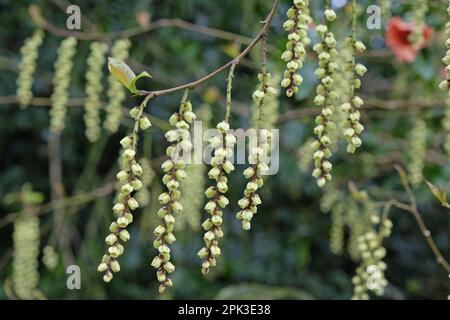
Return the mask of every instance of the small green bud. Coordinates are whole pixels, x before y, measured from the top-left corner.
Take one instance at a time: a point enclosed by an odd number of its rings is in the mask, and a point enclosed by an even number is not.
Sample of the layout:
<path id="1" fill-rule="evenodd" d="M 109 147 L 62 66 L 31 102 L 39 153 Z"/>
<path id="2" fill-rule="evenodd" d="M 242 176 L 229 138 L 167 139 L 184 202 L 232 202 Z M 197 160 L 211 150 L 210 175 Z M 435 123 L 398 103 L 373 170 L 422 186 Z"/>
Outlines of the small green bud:
<path id="1" fill-rule="evenodd" d="M 111 265 L 111 270 L 115 273 L 119 272 L 120 270 L 120 265 L 118 261 L 116 260 L 115 260 L 111 262 L 110 267 Z"/>
<path id="2" fill-rule="evenodd" d="M 175 268 L 175 266 L 170 262 L 168 262 L 164 264 L 164 269 L 169 273 L 170 273 L 174 272 Z"/>
<path id="3" fill-rule="evenodd" d="M 111 272 L 106 272 L 103 277 L 103 281 L 107 283 L 108 283 L 112 280 L 113 276 Z"/>
<path id="4" fill-rule="evenodd" d="M 123 138 L 120 142 L 120 143 L 124 149 L 127 149 L 131 147 L 133 142 L 133 139 L 131 137 L 127 136 Z M 133 156 L 134 158 L 134 155 Z"/>
<path id="5" fill-rule="evenodd" d="M 116 176 L 118 180 L 122 182 L 127 180 L 129 176 L 128 172 L 124 170 L 122 170 L 118 172 Z"/>
<path id="6" fill-rule="evenodd" d="M 161 266 L 162 262 L 162 259 L 158 256 L 154 257 L 154 258 L 151 263 L 151 266 L 155 268 L 156 269 L 157 269 Z"/>
<path id="7" fill-rule="evenodd" d="M 100 263 L 97 270 L 100 272 L 105 272 L 107 269 L 107 264 L 103 262 L 101 263 Z"/>
<path id="8" fill-rule="evenodd" d="M 128 231 L 124 229 L 125 230 L 122 230 L 119 234 L 120 239 L 124 242 L 126 242 L 130 239 L 130 235 Z"/>
<path id="9" fill-rule="evenodd" d="M 147 129 L 152 125 L 149 119 L 145 116 L 144 116 L 139 119 L 139 125 L 142 130 L 146 130 Z"/>
<path id="10" fill-rule="evenodd" d="M 122 213 L 124 211 L 125 207 L 122 203 L 118 203 L 113 206 L 113 211 L 118 214 Z"/>
<path id="11" fill-rule="evenodd" d="M 139 207 L 139 205 L 136 199 L 132 197 L 128 199 L 127 203 L 130 209 L 133 210 L 134 210 Z"/>
<path id="12" fill-rule="evenodd" d="M 115 234 L 112 233 L 108 235 L 105 239 L 106 244 L 110 245 L 110 246 L 117 242 L 117 238 Z"/>

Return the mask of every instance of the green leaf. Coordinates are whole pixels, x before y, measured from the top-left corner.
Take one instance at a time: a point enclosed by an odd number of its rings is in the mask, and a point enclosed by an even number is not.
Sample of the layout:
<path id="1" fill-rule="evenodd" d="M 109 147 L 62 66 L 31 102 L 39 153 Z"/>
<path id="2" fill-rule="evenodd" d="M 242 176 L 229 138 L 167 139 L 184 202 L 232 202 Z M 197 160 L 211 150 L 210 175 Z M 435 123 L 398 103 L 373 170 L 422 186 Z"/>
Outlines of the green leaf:
<path id="1" fill-rule="evenodd" d="M 120 60 L 112 57 L 108 57 L 108 68 L 112 76 L 119 82 L 123 85 L 130 90 L 129 86 L 132 81 L 132 80 L 136 78 L 135 74 L 127 64 Z"/>
<path id="2" fill-rule="evenodd" d="M 450 205 L 447 200 L 447 191 L 446 189 L 442 189 L 434 185 L 428 181 L 426 181 L 427 184 L 431 191 L 434 196 L 438 199 L 442 206 L 449 208 L 450 208 Z"/>
<path id="3" fill-rule="evenodd" d="M 136 87 L 136 82 L 141 78 L 145 77 L 152 78 L 152 77 L 148 72 L 144 71 L 145 72 L 142 72 L 133 79 L 131 81 L 128 87 L 129 90 L 134 94 L 139 94 L 139 90 Z"/>

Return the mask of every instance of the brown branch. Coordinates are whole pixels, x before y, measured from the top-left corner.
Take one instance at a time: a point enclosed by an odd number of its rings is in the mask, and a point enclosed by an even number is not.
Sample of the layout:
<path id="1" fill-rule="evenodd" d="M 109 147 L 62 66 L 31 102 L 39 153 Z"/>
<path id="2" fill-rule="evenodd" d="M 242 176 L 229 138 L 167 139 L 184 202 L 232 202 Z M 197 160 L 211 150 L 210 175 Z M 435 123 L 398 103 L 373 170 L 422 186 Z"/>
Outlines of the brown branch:
<path id="1" fill-rule="evenodd" d="M 118 38 L 128 38 L 138 36 L 163 27 L 174 27 L 216 38 L 232 41 L 243 44 L 250 44 L 253 40 L 248 37 L 230 32 L 190 23 L 180 19 L 169 19 L 163 18 L 150 23 L 148 26 L 142 27 L 136 27 L 120 31 L 116 31 L 108 33 L 96 32 L 70 31 L 56 26 L 45 19 L 42 14 L 41 8 L 36 5 L 31 5 L 29 8 L 29 14 L 34 23 L 41 28 L 55 35 L 62 37 L 67 37 L 72 36 L 79 40 L 93 41 L 94 40 L 110 40 Z"/>
<path id="2" fill-rule="evenodd" d="M 149 91 L 142 90 L 141 95 L 145 96 L 150 95 L 154 97 L 175 92 L 177 91 L 194 88 L 200 85 L 224 71 L 226 70 L 234 64 L 238 64 L 240 60 L 246 56 L 267 34 L 270 26 L 277 10 L 280 0 L 275 0 L 272 8 L 270 12 L 264 22 L 264 26 L 259 33 L 253 40 L 240 54 L 230 61 L 207 75 L 195 81 L 185 84 L 163 90 Z"/>
<path id="3" fill-rule="evenodd" d="M 434 240 L 431 235 L 431 231 L 427 227 L 417 206 L 417 202 L 409 184 L 407 175 L 402 167 L 396 164 L 394 167 L 400 175 L 401 181 L 410 202 L 406 204 L 396 200 L 393 201 L 393 205 L 400 209 L 411 213 L 414 217 L 422 234 L 425 238 L 428 245 L 436 258 L 437 263 L 443 267 L 450 276 L 450 265 L 442 254 Z"/>
<path id="4" fill-rule="evenodd" d="M 411 110 L 418 109 L 422 109 L 441 108 L 445 105 L 445 101 L 442 99 L 438 100 L 426 101 L 404 100 L 381 100 L 370 98 L 365 98 L 365 103 L 362 107 L 362 109 L 370 111 L 380 110 L 399 111 Z M 319 114 L 321 108 L 312 107 L 295 110 L 290 110 L 280 115 L 278 119 L 278 123 L 288 122 L 287 121 L 310 117 Z"/>
<path id="5" fill-rule="evenodd" d="M 72 206 L 83 204 L 102 197 L 107 195 L 115 190 L 116 181 L 107 184 L 90 192 L 86 193 L 82 193 L 72 197 L 57 200 L 53 200 L 45 204 L 36 207 L 36 215 L 40 216 L 41 215 L 50 212 L 55 209 L 63 209 Z M 24 213 L 24 210 L 20 210 L 22 211 L 13 212 L 6 215 L 0 219 L 0 228 L 5 226 L 11 223 L 15 220 L 17 216 Z"/>
<path id="6" fill-rule="evenodd" d="M 50 98 L 46 97 L 33 97 L 28 105 L 33 106 L 38 106 L 51 107 L 52 103 Z M 161 129 L 165 130 L 171 128 L 167 121 L 164 120 L 149 114 L 144 115 L 148 116 L 153 124 Z M 19 104 L 17 96 L 0 96 L 0 105 Z M 81 97 L 79 98 L 70 98 L 67 103 L 67 107 L 83 107 L 85 104 L 85 99 Z M 129 116 L 129 109 L 123 107 L 122 109 L 123 114 Z M 107 103 L 103 100 L 101 104 L 104 110 Z"/>

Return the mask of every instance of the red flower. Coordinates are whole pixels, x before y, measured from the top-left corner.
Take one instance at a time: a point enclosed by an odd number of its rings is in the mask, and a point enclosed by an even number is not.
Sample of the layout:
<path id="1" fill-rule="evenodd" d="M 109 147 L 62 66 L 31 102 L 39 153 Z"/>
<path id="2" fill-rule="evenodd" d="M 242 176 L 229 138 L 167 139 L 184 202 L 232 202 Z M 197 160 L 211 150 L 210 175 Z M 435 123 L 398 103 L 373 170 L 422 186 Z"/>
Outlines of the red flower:
<path id="1" fill-rule="evenodd" d="M 429 42 L 433 33 L 433 29 L 425 25 L 423 28 L 423 35 L 424 41 L 418 46 L 414 46 L 414 44 L 410 42 L 409 37 L 414 27 L 413 23 L 404 21 L 399 17 L 394 17 L 389 20 L 387 25 L 386 32 L 386 42 L 387 46 L 391 49 L 396 57 L 399 61 L 404 62 L 410 63 L 414 61 L 418 52 L 425 47 Z"/>

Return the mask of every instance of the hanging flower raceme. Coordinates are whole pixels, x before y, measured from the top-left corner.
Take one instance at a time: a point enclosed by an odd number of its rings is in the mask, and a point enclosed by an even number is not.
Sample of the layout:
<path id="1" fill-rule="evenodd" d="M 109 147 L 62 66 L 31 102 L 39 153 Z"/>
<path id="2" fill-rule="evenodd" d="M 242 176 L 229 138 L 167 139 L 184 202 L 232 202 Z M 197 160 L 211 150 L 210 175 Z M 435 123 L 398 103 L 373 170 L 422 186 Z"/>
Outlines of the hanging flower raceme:
<path id="1" fill-rule="evenodd" d="M 446 44 L 447 49 L 446 54 L 442 60 L 445 66 L 445 71 L 443 74 L 444 80 L 438 85 L 442 90 L 447 92 L 445 115 L 442 121 L 443 127 L 447 132 L 444 144 L 444 148 L 448 156 L 450 156 L 450 20 L 445 27 L 445 33 L 447 37 Z M 450 1 L 447 12 L 450 17 Z"/>
<path id="2" fill-rule="evenodd" d="M 158 199 L 162 207 L 158 212 L 158 217 L 162 219 L 161 224 L 155 228 L 154 233 L 156 238 L 153 244 L 158 251 L 158 255 L 156 255 L 151 264 L 157 271 L 157 278 L 160 283 L 159 292 L 163 293 L 167 287 L 172 286 L 172 282 L 168 275 L 174 271 L 175 267 L 170 261 L 171 258 L 169 245 L 174 243 L 176 239 L 173 233 L 175 224 L 175 214 L 180 214 L 184 208 L 180 202 L 181 195 L 180 186 L 180 182 L 186 178 L 185 165 L 181 155 L 192 150 L 192 144 L 190 140 L 189 124 L 193 122 L 196 117 L 192 110 L 192 105 L 188 99 L 189 90 L 187 90 L 184 95 L 180 105 L 179 111 L 175 113 L 170 117 L 169 122 L 174 128 L 167 132 L 165 136 L 168 142 L 172 144 L 166 149 L 166 155 L 170 158 L 162 164 L 162 168 L 165 173 L 162 180 L 167 187 L 167 191 L 160 194 Z"/>
<path id="3" fill-rule="evenodd" d="M 126 227 L 133 222 L 133 213 L 139 206 L 139 202 L 133 197 L 134 193 L 142 188 L 143 184 L 140 178 L 143 174 L 143 169 L 136 159 L 137 145 L 139 130 L 147 130 L 151 125 L 149 119 L 142 114 L 151 96 L 147 96 L 140 106 L 133 108 L 130 112 L 131 117 L 135 120 L 135 124 L 133 132 L 122 139 L 120 143 L 123 149 L 122 156 L 122 163 L 123 169 L 117 173 L 117 180 L 121 185 L 117 203 L 113 206 L 113 210 L 117 218 L 111 224 L 109 229 L 110 233 L 104 240 L 109 247 L 108 252 L 103 256 L 102 261 L 98 267 L 98 271 L 104 273 L 103 280 L 109 283 L 113 277 L 113 273 L 119 272 L 121 268 L 118 259 L 124 252 L 124 245 L 130 238 L 130 234 Z"/>
<path id="4" fill-rule="evenodd" d="M 55 72 L 53 80 L 54 90 L 51 96 L 52 107 L 50 111 L 50 125 L 53 132 L 61 132 L 65 126 L 65 117 L 67 109 L 68 95 L 69 84 L 71 78 L 70 76 L 73 64 L 72 59 L 76 51 L 77 40 L 73 37 L 68 37 L 62 41 L 58 49 L 58 56 L 55 65 Z"/>
<path id="5" fill-rule="evenodd" d="M 84 119 L 86 127 L 86 131 L 85 133 L 89 141 L 93 142 L 97 140 L 100 134 L 100 118 L 101 94 L 103 90 L 102 79 L 102 70 L 104 65 L 106 52 L 108 48 L 107 44 L 98 42 L 92 42 L 90 46 L 90 54 L 87 60 L 88 70 L 86 73 L 86 87 L 85 89 L 86 93 L 85 112 Z"/>
<path id="6" fill-rule="evenodd" d="M 425 121 L 419 117 L 421 115 L 415 115 L 414 120 L 414 124 L 412 129 L 409 135 L 408 154 L 408 160 L 407 166 L 409 178 L 411 183 L 413 187 L 418 187 L 423 181 L 423 171 L 425 163 L 426 152 L 427 148 L 427 126 Z"/>
<path id="7" fill-rule="evenodd" d="M 335 60 L 338 53 L 336 49 L 336 41 L 333 34 L 326 25 L 317 25 L 316 30 L 322 39 L 322 43 L 314 45 L 314 50 L 318 55 L 319 65 L 315 72 L 316 76 L 321 80 L 316 89 L 317 94 L 313 102 L 321 108 L 321 113 L 315 118 L 316 126 L 313 130 L 317 136 L 317 140 L 313 142 L 312 146 L 314 150 L 314 166 L 313 175 L 317 180 L 318 187 L 323 187 L 331 178 L 332 163 L 328 160 L 332 155 L 331 146 L 330 130 L 335 129 L 335 124 L 333 120 L 333 114 L 338 95 L 333 89 L 335 72 L 339 68 Z M 326 9 L 325 16 L 328 21 L 335 21 L 336 15 L 332 9 Z"/>
<path id="8" fill-rule="evenodd" d="M 177 220 L 177 229 L 182 230 L 187 227 L 189 227 L 194 231 L 198 231 L 201 227 L 201 215 L 204 199 L 204 193 L 206 181 L 205 177 L 207 169 L 206 164 L 203 163 L 199 164 L 192 164 L 187 166 L 185 170 L 188 177 L 190 177 L 189 181 L 185 180 L 181 183 L 181 189 L 183 196 L 181 200 L 184 210 Z M 200 120 L 204 131 L 208 130 L 210 128 L 210 124 L 213 114 L 210 105 L 204 103 L 196 112 L 197 120 Z"/>
<path id="9" fill-rule="evenodd" d="M 307 13 L 309 2 L 308 0 L 294 0 L 293 5 L 287 12 L 288 21 L 287 19 L 283 25 L 284 29 L 289 33 L 286 48 L 281 57 L 287 64 L 287 68 L 284 73 L 284 77 L 281 83 L 282 87 L 286 88 L 286 95 L 290 97 L 299 92 L 299 85 L 304 81 L 299 73 L 299 72 L 303 65 L 306 54 L 305 47 L 309 45 L 311 41 L 308 36 L 308 25 L 311 21 L 310 17 Z"/>
<path id="10" fill-rule="evenodd" d="M 421 47 L 424 42 L 424 35 L 423 30 L 426 25 L 425 19 L 428 11 L 428 0 L 413 0 L 413 6 L 412 19 L 413 25 L 412 32 L 409 34 L 408 39 L 413 45 L 416 48 L 421 49 Z"/>
<path id="11" fill-rule="evenodd" d="M 38 55 L 38 51 L 43 41 L 45 33 L 41 29 L 37 29 L 32 36 L 26 39 L 24 44 L 20 50 L 21 56 L 21 60 L 19 66 L 19 75 L 17 81 L 17 96 L 19 103 L 22 108 L 26 107 L 30 102 L 33 96 L 32 92 L 32 88 L 33 78 L 35 72 L 37 61 Z"/>
<path id="12" fill-rule="evenodd" d="M 361 80 L 357 77 L 362 77 L 367 72 L 367 68 L 364 65 L 356 63 L 356 52 L 363 53 L 367 47 L 361 42 L 356 40 L 356 8 L 353 8 L 353 25 L 352 36 L 346 39 L 346 44 L 350 52 L 350 59 L 347 64 L 347 71 L 350 76 L 350 83 L 349 102 L 344 103 L 340 107 L 345 116 L 344 126 L 344 134 L 347 141 L 347 152 L 353 153 L 361 146 L 362 142 L 360 137 L 365 127 L 360 123 L 360 109 L 364 102 L 362 98 L 356 95 L 355 96 L 355 91 L 361 87 Z"/>
<path id="13" fill-rule="evenodd" d="M 218 240 L 223 236 L 223 232 L 221 228 L 222 223 L 223 209 L 230 203 L 225 194 L 228 190 L 228 180 L 227 175 L 234 171 L 234 166 L 229 159 L 232 158 L 234 146 L 236 142 L 236 137 L 232 134 L 228 132 L 230 127 L 227 121 L 222 121 L 217 126 L 218 134 L 209 140 L 210 144 L 214 149 L 214 155 L 211 160 L 212 167 L 208 173 L 208 177 L 215 182 L 215 185 L 209 187 L 205 192 L 206 197 L 210 199 L 206 204 L 204 209 L 210 216 L 203 222 L 202 226 L 205 232 L 203 239 L 204 239 L 205 246 L 198 252 L 198 256 L 203 259 L 202 268 L 202 273 L 207 274 L 210 268 L 216 266 L 216 259 L 221 253 Z"/>
<path id="14" fill-rule="evenodd" d="M 258 75 L 260 83 L 260 88 L 255 91 L 252 96 L 257 108 L 259 111 L 259 120 L 257 129 L 256 144 L 250 147 L 250 153 L 248 159 L 251 166 L 244 170 L 243 175 L 249 180 L 244 191 L 244 197 L 239 200 L 238 204 L 241 210 L 236 214 L 236 218 L 242 222 L 242 228 L 249 231 L 251 227 L 251 222 L 253 215 L 257 213 L 257 206 L 261 204 L 261 200 L 257 192 L 264 184 L 262 177 L 268 169 L 268 165 L 263 160 L 270 152 L 270 147 L 269 140 L 271 137 L 271 131 L 266 129 L 261 129 L 263 112 L 267 98 L 277 94 L 277 90 L 270 85 L 271 74 L 266 71 L 264 65 L 263 72 Z"/>
<path id="15" fill-rule="evenodd" d="M 354 286 L 354 291 L 352 299 L 357 300 L 369 300 L 369 292 L 373 292 L 379 296 L 383 295 L 388 282 L 385 277 L 385 272 L 387 266 L 383 259 L 386 255 L 386 250 L 382 244 L 383 239 L 390 236 L 393 225 L 391 220 L 385 219 L 382 224 L 378 233 L 372 230 L 358 237 L 357 241 L 361 259 L 361 263 L 356 270 L 356 274 L 352 279 Z"/>
<path id="16" fill-rule="evenodd" d="M 12 265 L 13 269 L 13 281 L 14 291 L 20 299 L 33 299 L 35 291 L 39 282 L 38 264 L 39 246 L 40 241 L 39 220 L 37 216 L 30 212 L 26 212 L 15 220 L 14 225 L 13 237 L 14 249 L 14 257 Z"/>

